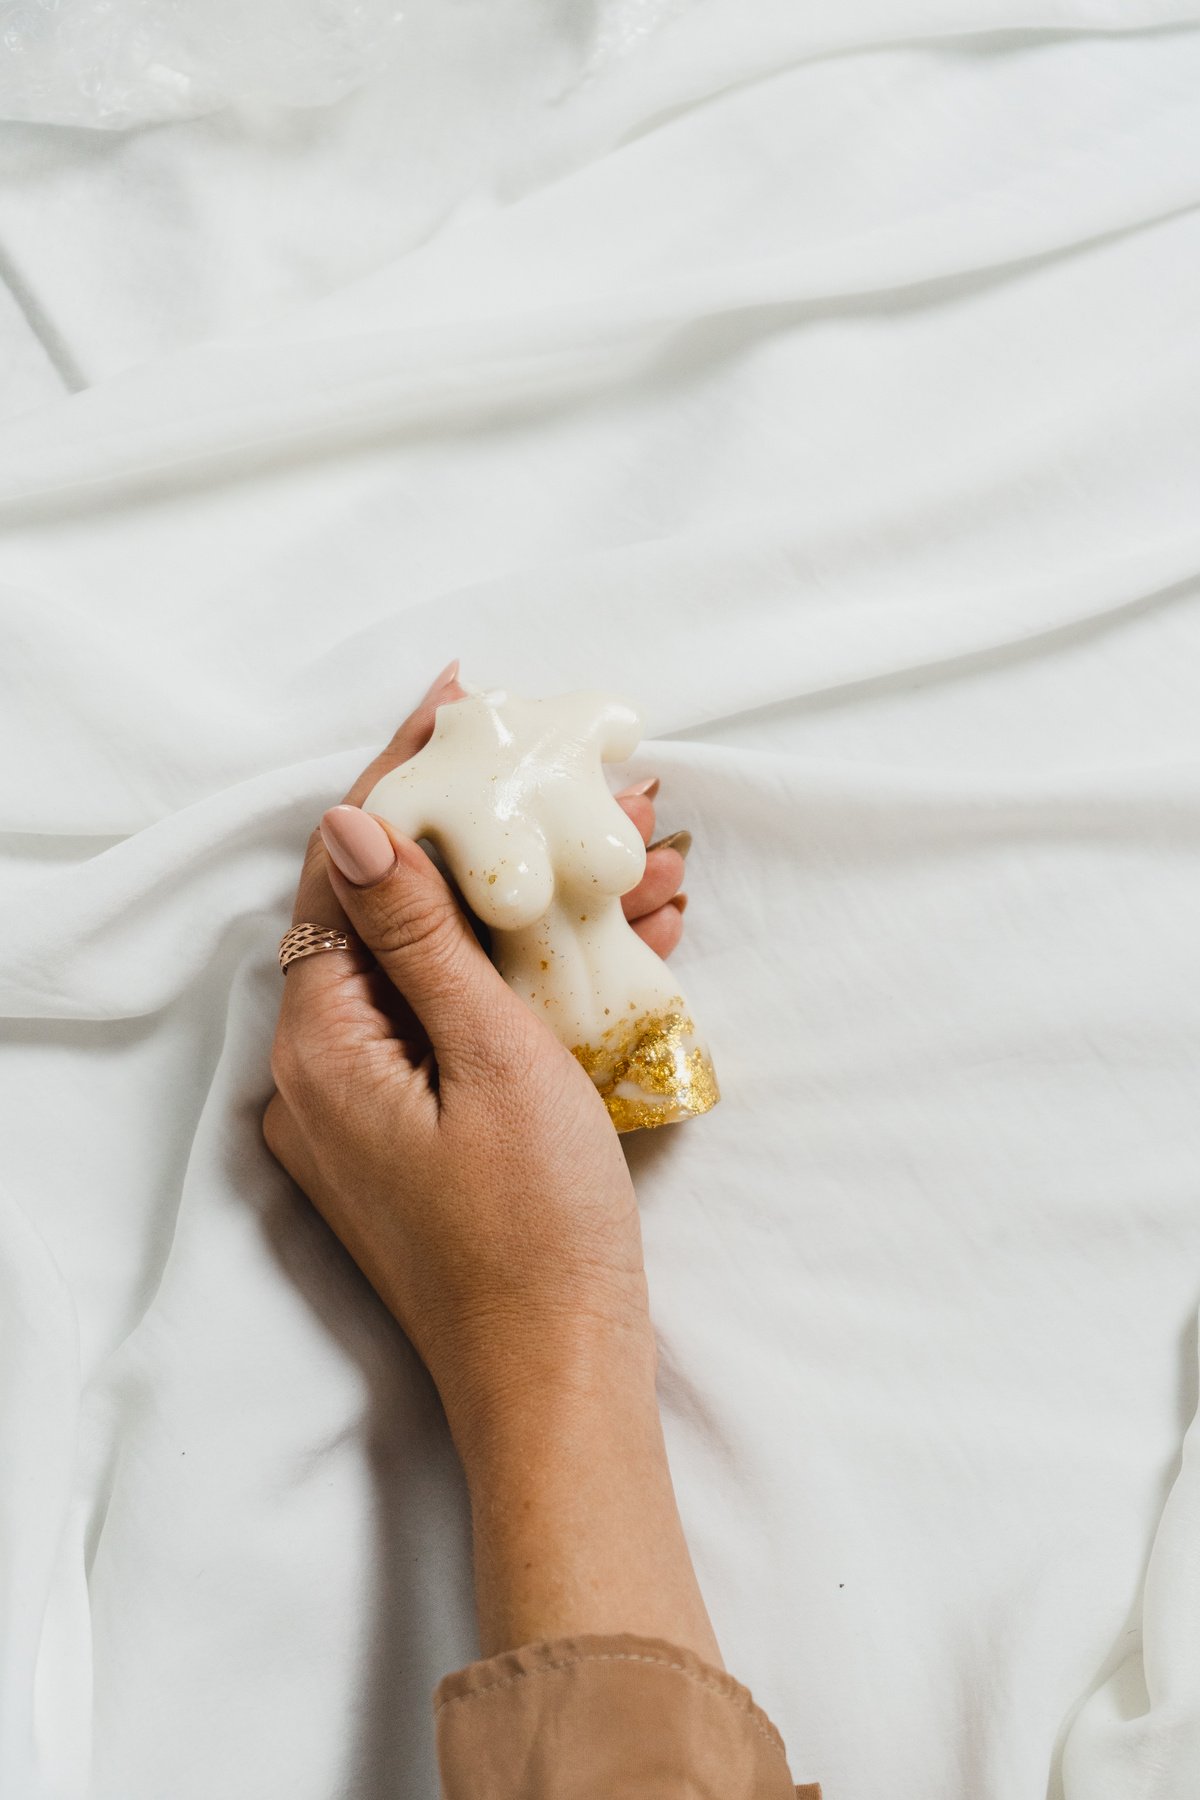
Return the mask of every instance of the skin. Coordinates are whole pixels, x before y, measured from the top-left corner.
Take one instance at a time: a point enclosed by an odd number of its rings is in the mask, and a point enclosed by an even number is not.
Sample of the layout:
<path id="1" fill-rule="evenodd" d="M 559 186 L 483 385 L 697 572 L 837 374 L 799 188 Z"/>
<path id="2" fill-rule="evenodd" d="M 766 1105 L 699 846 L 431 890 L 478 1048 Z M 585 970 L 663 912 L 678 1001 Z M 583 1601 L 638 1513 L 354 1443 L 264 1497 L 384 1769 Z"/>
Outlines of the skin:
<path id="1" fill-rule="evenodd" d="M 509 990 L 485 955 L 446 883 L 416 843 L 360 813 L 357 839 L 378 852 L 379 879 L 349 882 L 329 854 L 338 841 L 327 816 L 308 844 L 293 917 L 353 931 L 362 947 L 308 956 L 288 969 L 272 1056 L 275 1089 L 263 1119 L 265 1142 L 353 1255 L 413 1343 L 437 1386 L 467 1478 L 472 1508 L 477 1606 L 483 1654 L 571 1634 L 629 1632 L 671 1640 L 720 1667 L 720 1655 L 692 1567 L 672 1488 L 655 1389 L 655 1354 L 636 1200 L 619 1140 L 591 1080 L 546 1026 Z M 649 852 L 644 878 L 623 903 L 636 931 L 663 956 L 681 936 L 683 857 L 669 847 Z M 452 664 L 345 798 L 356 808 L 382 774 L 414 754 L 430 737 L 436 705 L 461 696 Z M 629 792 L 619 800 L 648 843 L 655 827 L 653 793 Z"/>

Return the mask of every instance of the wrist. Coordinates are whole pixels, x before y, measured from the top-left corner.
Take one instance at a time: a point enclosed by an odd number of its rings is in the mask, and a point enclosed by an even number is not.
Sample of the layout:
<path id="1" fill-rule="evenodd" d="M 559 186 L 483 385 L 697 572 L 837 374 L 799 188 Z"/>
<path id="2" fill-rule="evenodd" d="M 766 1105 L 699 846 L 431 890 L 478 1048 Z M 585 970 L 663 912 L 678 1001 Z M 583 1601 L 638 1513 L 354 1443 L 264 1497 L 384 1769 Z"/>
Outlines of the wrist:
<path id="1" fill-rule="evenodd" d="M 641 1429 L 658 1426 L 655 1341 L 647 1310 L 599 1311 L 580 1306 L 551 1316 L 529 1317 L 504 1329 L 461 1333 L 455 1356 L 438 1382 L 449 1425 L 473 1495 L 505 1483 L 508 1470 L 539 1467 L 607 1441 L 618 1422 Z"/>
<path id="2" fill-rule="evenodd" d="M 572 1331 L 530 1345 L 521 1379 L 490 1389 L 491 1403 L 451 1417 L 471 1496 L 481 1643 L 485 1656 L 529 1642 L 628 1631 L 685 1645 L 710 1662 L 719 1663 L 719 1653 L 692 1567 L 675 1500 L 655 1389 L 655 1347 L 649 1327 L 575 1319 Z"/>

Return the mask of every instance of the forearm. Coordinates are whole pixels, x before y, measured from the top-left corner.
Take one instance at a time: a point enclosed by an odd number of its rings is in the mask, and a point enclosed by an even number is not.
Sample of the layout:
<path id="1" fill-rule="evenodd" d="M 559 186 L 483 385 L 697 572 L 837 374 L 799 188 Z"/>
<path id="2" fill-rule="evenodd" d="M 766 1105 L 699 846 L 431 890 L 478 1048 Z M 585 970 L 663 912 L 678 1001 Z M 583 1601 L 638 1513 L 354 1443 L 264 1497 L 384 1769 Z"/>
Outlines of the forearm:
<path id="1" fill-rule="evenodd" d="M 691 1562 L 674 1495 L 655 1391 L 653 1338 L 647 1321 L 644 1329 L 588 1327 L 537 1347 L 521 1381 L 510 1385 L 504 1399 L 455 1429 L 472 1498 L 477 1600 L 483 1651 L 486 1656 L 530 1642 L 586 1634 L 634 1633 L 680 1644 L 719 1668 L 721 1658 Z"/>

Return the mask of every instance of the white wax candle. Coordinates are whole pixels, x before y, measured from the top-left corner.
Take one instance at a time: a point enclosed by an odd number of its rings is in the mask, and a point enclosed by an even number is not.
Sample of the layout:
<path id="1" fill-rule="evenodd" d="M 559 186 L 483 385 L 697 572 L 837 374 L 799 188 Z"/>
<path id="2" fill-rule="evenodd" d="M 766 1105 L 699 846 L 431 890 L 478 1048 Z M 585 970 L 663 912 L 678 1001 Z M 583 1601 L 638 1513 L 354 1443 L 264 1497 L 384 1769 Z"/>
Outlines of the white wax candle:
<path id="1" fill-rule="evenodd" d="M 469 692 L 466 698 L 439 707 L 431 740 L 415 757 L 379 780 L 363 805 L 412 838 L 425 837 L 437 847 L 466 902 L 492 933 L 493 953 L 504 978 L 548 1024 L 591 1074 L 619 1131 L 671 1122 L 703 1113 L 720 1098 L 711 1061 L 677 981 L 626 922 L 619 899 L 639 882 L 645 866 L 645 849 L 636 829 L 607 787 L 601 764 L 628 758 L 641 737 L 639 716 L 622 701 L 591 692 L 529 702 L 501 692 Z"/>

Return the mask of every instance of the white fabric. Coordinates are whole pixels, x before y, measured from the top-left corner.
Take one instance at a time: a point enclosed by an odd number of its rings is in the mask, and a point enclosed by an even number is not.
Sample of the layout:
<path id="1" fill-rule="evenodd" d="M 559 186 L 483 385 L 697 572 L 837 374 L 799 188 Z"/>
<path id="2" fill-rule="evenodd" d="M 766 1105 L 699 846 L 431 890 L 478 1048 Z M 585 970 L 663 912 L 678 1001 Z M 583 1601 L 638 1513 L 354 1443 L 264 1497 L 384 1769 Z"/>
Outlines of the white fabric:
<path id="1" fill-rule="evenodd" d="M 279 981 L 273 961 L 305 835 L 443 663 L 532 694 L 604 685 L 642 703 L 653 737 L 628 772 L 662 774 L 661 824 L 695 830 L 682 970 L 716 1054 L 726 1099 L 710 1118 L 633 1142 L 680 1502 L 727 1661 L 780 1723 L 799 1779 L 821 1778 L 830 1800 L 1193 1800 L 1200 1786 L 1200 1483 L 1193 1417 L 1200 1271 L 1199 858 L 1200 8 L 1093 0 L 700 1 L 603 57 L 575 9 L 469 0 L 424 23 L 401 67 L 325 112 L 242 111 L 122 137 L 9 126 L 3 134 L 3 709 L 3 1159 L 0 1210 L 0 1793 L 30 1800 L 372 1800 L 434 1794 L 429 1691 L 474 1652 L 464 1496 L 432 1392 L 390 1320 L 258 1140 Z"/>
<path id="2" fill-rule="evenodd" d="M 330 103 L 378 71 L 399 51 L 402 16 L 392 0 L 114 0 L 0 0 L 5 56 L 0 62 L 0 118 L 111 129 L 197 116 L 240 99 L 300 106 Z"/>

